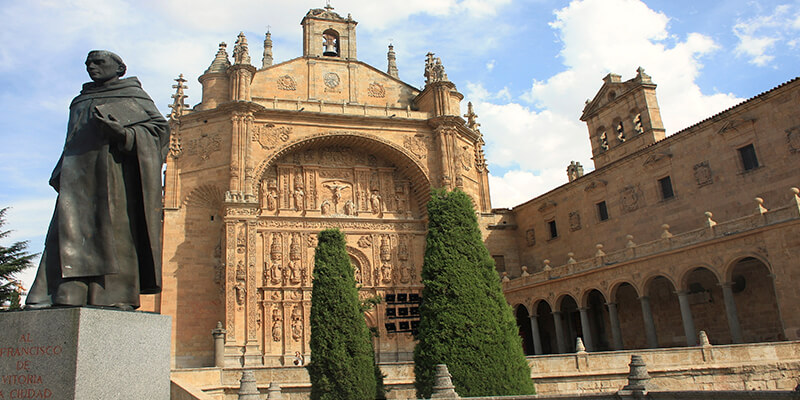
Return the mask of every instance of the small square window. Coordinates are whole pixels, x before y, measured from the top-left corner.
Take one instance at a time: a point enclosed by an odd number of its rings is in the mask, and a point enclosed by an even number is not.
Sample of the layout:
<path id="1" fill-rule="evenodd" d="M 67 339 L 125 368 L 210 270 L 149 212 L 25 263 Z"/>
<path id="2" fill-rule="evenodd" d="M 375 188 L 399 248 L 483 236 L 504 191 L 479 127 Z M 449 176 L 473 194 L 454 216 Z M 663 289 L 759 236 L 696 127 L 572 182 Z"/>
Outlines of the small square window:
<path id="1" fill-rule="evenodd" d="M 555 219 L 547 222 L 550 234 L 550 238 L 552 239 L 558 237 L 558 233 Z"/>
<path id="2" fill-rule="evenodd" d="M 738 149 L 739 154 L 742 161 L 742 164 L 744 171 L 752 170 L 760 166 L 759 165 L 756 154 L 753 144 L 748 145 Z"/>
<path id="3" fill-rule="evenodd" d="M 609 216 L 607 206 L 605 201 L 602 201 L 596 204 L 598 215 L 600 221 L 605 221 L 609 219 Z"/>
<path id="4" fill-rule="evenodd" d="M 674 197 L 673 186 L 672 188 L 671 177 L 667 176 L 658 180 L 661 192 L 662 199 L 666 200 Z"/>

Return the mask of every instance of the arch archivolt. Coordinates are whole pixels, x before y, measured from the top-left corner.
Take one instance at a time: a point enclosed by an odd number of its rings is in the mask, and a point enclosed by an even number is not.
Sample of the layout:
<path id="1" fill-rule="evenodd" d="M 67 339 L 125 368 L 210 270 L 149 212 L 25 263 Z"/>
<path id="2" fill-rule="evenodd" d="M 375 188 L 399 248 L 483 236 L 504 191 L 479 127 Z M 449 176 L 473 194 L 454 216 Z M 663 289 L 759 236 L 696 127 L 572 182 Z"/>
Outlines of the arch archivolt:
<path id="1" fill-rule="evenodd" d="M 326 131 L 302 137 L 288 143 L 277 151 L 267 157 L 259 163 L 254 172 L 255 179 L 251 188 L 252 193 L 258 193 L 258 186 L 262 180 L 266 178 L 266 173 L 270 167 L 274 165 L 276 161 L 289 154 L 311 148 L 326 146 L 350 146 L 369 151 L 396 164 L 399 172 L 409 177 L 418 197 L 426 200 L 429 196 L 431 181 L 427 166 L 421 162 L 421 158 L 417 156 L 409 150 L 379 136 L 359 131 Z"/>
<path id="2" fill-rule="evenodd" d="M 598 292 L 602 295 L 606 302 L 608 302 L 609 298 L 605 289 L 606 288 L 592 287 L 591 286 L 583 289 L 580 295 L 580 301 L 577 303 L 579 307 L 588 307 L 588 303 L 590 294 L 594 291 Z"/>
<path id="3" fill-rule="evenodd" d="M 563 292 L 559 294 L 556 296 L 557 299 L 555 303 L 557 307 L 552 309 L 555 313 L 555 311 L 560 311 L 562 310 L 564 301 L 568 298 L 570 298 L 579 306 L 576 295 L 574 293 L 568 292 Z"/>
<path id="4" fill-rule="evenodd" d="M 722 275 L 725 280 L 720 282 L 731 282 L 733 279 L 733 271 L 740 261 L 746 258 L 754 258 L 763 264 L 769 272 L 770 274 L 774 274 L 772 266 L 768 261 L 767 257 L 757 252 L 738 252 L 733 255 L 723 264 L 722 271 Z"/>
<path id="5" fill-rule="evenodd" d="M 545 303 L 549 307 L 551 311 L 554 310 L 552 305 L 551 302 L 546 299 L 542 298 L 534 300 L 531 304 L 531 313 L 535 313 L 541 303 Z"/>
<path id="6" fill-rule="evenodd" d="M 608 290 L 609 296 L 606 302 L 615 302 L 618 294 L 619 289 L 622 285 L 627 283 L 633 288 L 639 298 L 642 292 L 639 286 L 632 279 L 628 278 L 621 278 L 612 282 Z"/>
<path id="7" fill-rule="evenodd" d="M 676 281 L 680 284 L 676 286 L 674 281 L 673 284 L 678 291 L 688 290 L 688 280 L 691 274 L 697 270 L 703 269 L 707 270 L 713 274 L 719 284 L 723 282 L 723 277 L 718 268 L 715 267 L 710 264 L 706 263 L 694 263 L 684 267 L 679 270 L 678 275 L 679 279 Z"/>
<path id="8" fill-rule="evenodd" d="M 681 287 L 676 280 L 675 277 L 668 273 L 664 273 L 663 271 L 653 271 L 642 280 L 637 290 L 637 294 L 641 297 L 647 295 L 649 289 L 655 279 L 659 278 L 663 278 L 667 280 L 673 287 L 676 291 L 681 290 Z"/>

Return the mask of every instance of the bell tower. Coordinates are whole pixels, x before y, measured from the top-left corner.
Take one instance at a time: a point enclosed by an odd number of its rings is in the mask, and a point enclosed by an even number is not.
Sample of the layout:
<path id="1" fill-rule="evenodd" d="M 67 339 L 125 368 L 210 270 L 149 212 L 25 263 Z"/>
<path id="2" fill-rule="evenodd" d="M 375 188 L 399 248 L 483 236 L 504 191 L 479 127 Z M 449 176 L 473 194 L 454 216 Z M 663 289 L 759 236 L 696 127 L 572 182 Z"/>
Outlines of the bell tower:
<path id="1" fill-rule="evenodd" d="M 345 19 L 333 10 L 329 3 L 324 9 L 311 9 L 302 20 L 301 24 L 303 28 L 303 57 L 325 57 L 338 58 L 344 60 L 356 60 L 356 23 L 349 14 Z"/>
<path id="2" fill-rule="evenodd" d="M 640 66 L 639 66 L 636 77 L 622 83 L 620 75 L 608 74 L 604 79 L 604 84 L 592 100 L 587 102 L 580 119 L 586 122 L 591 140 L 593 159 L 596 170 L 665 138 L 665 133 L 655 93 L 656 85 Z"/>

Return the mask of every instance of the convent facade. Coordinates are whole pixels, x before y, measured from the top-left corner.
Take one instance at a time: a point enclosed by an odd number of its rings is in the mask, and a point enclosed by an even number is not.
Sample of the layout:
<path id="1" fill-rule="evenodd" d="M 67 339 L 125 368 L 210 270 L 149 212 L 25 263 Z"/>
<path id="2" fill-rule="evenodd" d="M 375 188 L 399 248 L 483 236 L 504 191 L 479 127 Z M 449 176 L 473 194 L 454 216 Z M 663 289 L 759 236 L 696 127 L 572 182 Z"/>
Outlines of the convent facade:
<path id="1" fill-rule="evenodd" d="M 202 77 L 202 102 L 191 108 L 184 105 L 184 78 L 178 79 L 171 118 L 173 137 L 165 175 L 163 293 L 143 304 L 173 318 L 173 366 L 178 367 L 292 366 L 307 361 L 313 260 L 317 232 L 330 226 L 343 230 L 362 297 L 380 296 L 386 300 L 365 315 L 375 332 L 379 362 L 404 362 L 412 359 L 426 230 L 425 206 L 431 187 L 460 188 L 473 197 L 487 246 L 495 259 L 509 304 L 514 305 L 527 354 L 572 353 L 580 336 L 589 351 L 695 345 L 700 329 L 716 344 L 800 339 L 800 318 L 795 311 L 800 299 L 793 285 L 800 276 L 800 204 L 797 193 L 800 158 L 800 82 L 796 79 L 666 138 L 652 80 L 641 68 L 630 81 L 611 74 L 580 117 L 588 126 L 596 170 L 585 175 L 576 163 L 568 169 L 569 183 L 511 209 L 492 210 L 482 136 L 471 107 L 461 118 L 462 96 L 448 79 L 440 60 L 429 53 L 424 66 L 426 84 L 421 90 L 399 80 L 391 45 L 385 72 L 357 60 L 356 21 L 329 8 L 311 10 L 303 19 L 303 56 L 273 64 L 270 33 L 259 67 L 251 60 L 245 35 L 239 34 L 230 59 L 224 42 Z"/>

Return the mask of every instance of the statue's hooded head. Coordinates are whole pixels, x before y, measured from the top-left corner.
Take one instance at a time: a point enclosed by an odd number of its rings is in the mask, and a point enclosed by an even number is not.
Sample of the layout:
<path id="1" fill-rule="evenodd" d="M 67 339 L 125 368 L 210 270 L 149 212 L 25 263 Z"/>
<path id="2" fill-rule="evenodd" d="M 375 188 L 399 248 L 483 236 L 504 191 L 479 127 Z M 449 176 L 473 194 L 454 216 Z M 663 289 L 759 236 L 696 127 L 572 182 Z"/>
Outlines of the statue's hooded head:
<path id="1" fill-rule="evenodd" d="M 112 52 L 105 50 L 92 50 L 87 54 L 86 65 L 87 71 L 91 79 L 97 83 L 102 83 L 117 79 L 126 73 L 127 68 L 120 56 Z"/>

